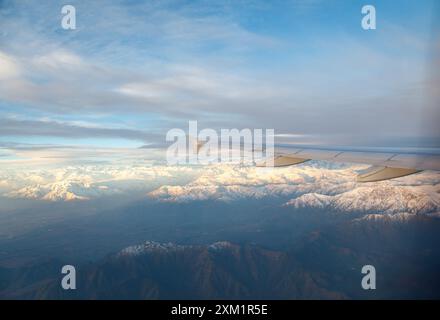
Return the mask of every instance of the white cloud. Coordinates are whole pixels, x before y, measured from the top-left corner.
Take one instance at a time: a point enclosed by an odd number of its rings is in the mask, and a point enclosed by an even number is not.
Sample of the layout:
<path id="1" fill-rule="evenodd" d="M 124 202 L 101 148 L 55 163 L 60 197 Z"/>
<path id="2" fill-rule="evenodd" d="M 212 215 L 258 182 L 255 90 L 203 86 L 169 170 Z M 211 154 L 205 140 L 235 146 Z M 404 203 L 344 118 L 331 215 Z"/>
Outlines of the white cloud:
<path id="1" fill-rule="evenodd" d="M 83 67 L 84 63 L 81 57 L 73 53 L 66 50 L 56 50 L 34 58 L 33 62 L 37 67 L 48 68 L 48 67 L 53 68 L 74 68 Z"/>
<path id="2" fill-rule="evenodd" d="M 0 52 L 0 80 L 7 80 L 12 78 L 16 78 L 20 76 L 21 72 L 18 61 L 14 58 L 11 56 L 1 51 Z"/>

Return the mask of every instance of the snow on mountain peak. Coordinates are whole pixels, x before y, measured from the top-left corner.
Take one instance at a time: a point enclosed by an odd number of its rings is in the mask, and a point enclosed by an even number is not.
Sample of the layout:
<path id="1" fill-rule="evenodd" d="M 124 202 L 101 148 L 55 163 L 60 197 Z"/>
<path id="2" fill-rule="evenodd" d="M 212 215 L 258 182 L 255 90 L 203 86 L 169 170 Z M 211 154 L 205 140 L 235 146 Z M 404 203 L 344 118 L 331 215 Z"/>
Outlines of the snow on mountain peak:
<path id="1" fill-rule="evenodd" d="M 231 243 L 227 241 L 218 241 L 220 242 L 216 242 L 208 246 L 209 249 L 215 251 L 224 249 L 229 248 L 233 246 L 232 243 Z"/>
<path id="2" fill-rule="evenodd" d="M 216 242 L 206 246 L 200 245 L 201 246 L 189 245 L 178 245 L 170 242 L 166 243 L 161 243 L 153 241 L 145 241 L 144 243 L 130 246 L 121 250 L 117 255 L 118 257 L 125 256 L 134 256 L 141 255 L 146 253 L 155 252 L 174 252 L 183 250 L 189 248 L 198 248 L 207 249 L 214 252 L 223 250 L 235 247 L 233 244 L 227 241 L 222 241 Z"/>
<path id="3" fill-rule="evenodd" d="M 130 194 L 147 195 L 152 201 L 177 202 L 187 202 L 205 200 L 214 200 L 226 202 L 238 201 L 242 199 L 265 199 L 269 197 L 285 207 L 330 209 L 345 212 L 355 212 L 391 214 L 406 212 L 412 214 L 431 214 L 439 211 L 440 195 L 440 172 L 429 171 L 388 181 L 362 184 L 356 182 L 357 172 L 369 166 L 344 164 L 333 165 L 320 161 L 311 161 L 302 165 L 279 168 L 261 168 L 242 166 L 234 164 L 222 164 L 207 166 L 190 166 L 94 165 L 72 166 L 49 170 L 21 170 L 0 172 L 1 194 L 6 197 L 36 199 L 56 201 L 86 200 L 106 196 Z"/>
<path id="4" fill-rule="evenodd" d="M 392 214 L 405 212 L 411 214 L 429 214 L 440 210 L 440 194 L 437 192 L 438 186 L 432 186 L 417 187 L 411 186 L 397 186 L 393 185 L 389 182 L 382 182 L 365 185 L 361 184 L 352 190 L 335 195 L 323 195 L 314 193 L 302 195 L 287 202 L 284 206 L 290 206 L 296 208 L 303 208 L 307 207 L 316 208 L 327 208 L 333 210 L 344 212 L 358 212 L 373 213 Z"/>
<path id="5" fill-rule="evenodd" d="M 119 254 L 120 256 L 129 255 L 133 256 L 134 255 L 139 255 L 143 254 L 147 252 L 159 251 L 166 252 L 181 250 L 185 248 L 185 246 L 178 245 L 171 243 L 161 243 L 153 241 L 147 241 L 143 243 L 142 244 L 130 246 L 120 251 Z"/>

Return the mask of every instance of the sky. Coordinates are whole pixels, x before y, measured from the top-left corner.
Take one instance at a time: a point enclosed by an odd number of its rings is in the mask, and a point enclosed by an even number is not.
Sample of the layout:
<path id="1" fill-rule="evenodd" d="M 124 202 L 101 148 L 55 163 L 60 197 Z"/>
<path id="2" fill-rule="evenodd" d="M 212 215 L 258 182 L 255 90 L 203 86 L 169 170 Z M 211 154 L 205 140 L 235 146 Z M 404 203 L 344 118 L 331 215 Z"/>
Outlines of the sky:
<path id="1" fill-rule="evenodd" d="M 252 0 L 218 1 L 17 1 L 0 0 L 0 166 L 4 169 L 14 164 L 38 165 L 76 159 L 100 161 L 109 157 L 128 157 L 151 151 L 143 146 L 164 144 L 167 131 L 173 128 L 187 129 L 189 120 L 197 120 L 200 128 L 273 128 L 278 135 L 299 144 L 402 147 L 439 147 L 440 61 L 439 4 L 435 0 L 413 1 L 367 1 L 320 0 L 262 1 Z M 376 7 L 377 30 L 363 30 L 361 9 L 367 3 Z M 61 9 L 66 3 L 76 7 L 76 30 L 63 30 Z"/>

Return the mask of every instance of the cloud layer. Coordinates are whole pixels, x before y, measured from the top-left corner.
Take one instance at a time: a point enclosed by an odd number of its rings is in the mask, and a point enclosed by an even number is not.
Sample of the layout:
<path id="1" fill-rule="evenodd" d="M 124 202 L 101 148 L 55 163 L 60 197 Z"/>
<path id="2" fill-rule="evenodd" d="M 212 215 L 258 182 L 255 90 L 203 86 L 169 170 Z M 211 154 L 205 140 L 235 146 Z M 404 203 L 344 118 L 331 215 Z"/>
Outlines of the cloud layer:
<path id="1" fill-rule="evenodd" d="M 438 77 L 426 71 L 437 68 L 439 59 L 438 30 L 422 18 L 434 3 L 427 1 L 425 6 L 403 6 L 399 12 L 383 12 L 379 31 L 365 34 L 359 27 L 360 15 L 358 5 L 348 4 L 342 9 L 339 3 L 288 1 L 274 5 L 265 1 L 200 1 L 190 2 L 169 0 L 144 2 L 75 1 L 78 29 L 73 31 L 62 30 L 60 24 L 62 1 L 40 1 L 37 7 L 29 1 L 3 1 L 0 6 L 1 47 L 0 54 L 0 99 L 1 135 L 4 142 L 14 142 L 18 134 L 21 141 L 57 139 L 59 144 L 65 144 L 64 139 L 122 139 L 140 142 L 157 142 L 172 127 L 185 128 L 188 120 L 199 120 L 201 125 L 213 128 L 274 128 L 278 133 L 291 135 L 297 143 L 312 134 L 314 143 L 358 144 L 371 145 L 387 138 L 418 139 L 416 144 L 425 142 L 421 138 L 440 136 L 436 123 L 438 98 L 435 88 L 439 87 Z M 404 19 L 408 13 L 420 19 Z"/>

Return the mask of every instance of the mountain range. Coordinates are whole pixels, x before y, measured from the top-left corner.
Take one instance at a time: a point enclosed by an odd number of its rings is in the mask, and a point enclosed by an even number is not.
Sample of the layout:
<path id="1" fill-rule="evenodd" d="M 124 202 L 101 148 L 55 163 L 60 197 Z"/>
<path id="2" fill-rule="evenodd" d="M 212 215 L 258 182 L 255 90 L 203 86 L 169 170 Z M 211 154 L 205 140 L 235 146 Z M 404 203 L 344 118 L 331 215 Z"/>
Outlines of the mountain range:
<path id="1" fill-rule="evenodd" d="M 51 261 L 14 270 L 5 268 L 0 269 L 0 298 L 19 299 L 356 299 L 409 298 L 440 298 L 440 277 L 438 273 L 440 262 L 439 236 L 437 231 L 440 226 L 440 219 L 420 216 L 414 219 L 410 223 L 366 220 L 353 220 L 337 227 L 325 228 L 311 232 L 291 245 L 287 250 L 270 249 L 251 244 L 236 244 L 226 241 L 203 245 L 183 245 L 150 241 L 131 246 L 109 255 L 98 261 L 79 266 L 77 273 L 77 290 L 65 291 L 60 286 L 61 276 L 59 271 L 63 263 L 59 261 Z M 367 264 L 373 264 L 377 271 L 377 290 L 364 291 L 359 284 L 362 278 L 361 267 Z"/>

